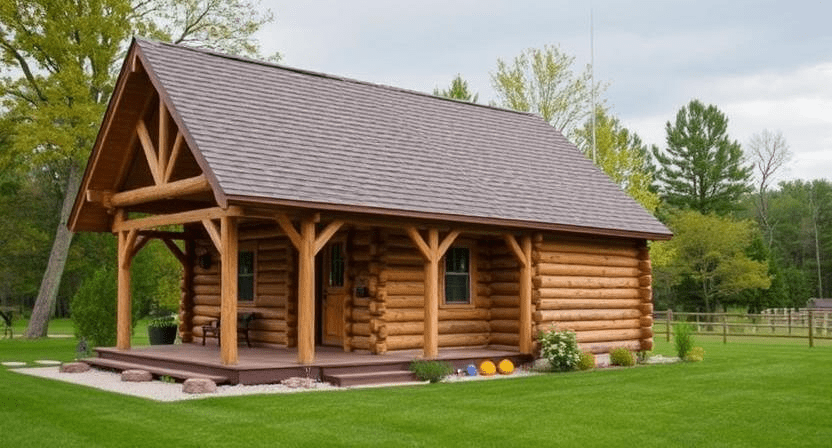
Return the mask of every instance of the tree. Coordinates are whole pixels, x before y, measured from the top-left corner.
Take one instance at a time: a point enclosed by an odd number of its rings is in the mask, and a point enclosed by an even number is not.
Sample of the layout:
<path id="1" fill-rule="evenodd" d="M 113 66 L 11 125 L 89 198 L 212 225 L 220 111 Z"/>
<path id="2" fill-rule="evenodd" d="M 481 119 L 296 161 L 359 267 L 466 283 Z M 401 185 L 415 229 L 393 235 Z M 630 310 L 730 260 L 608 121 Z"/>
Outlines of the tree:
<path id="1" fill-rule="evenodd" d="M 468 82 L 463 79 L 458 73 L 452 81 L 448 89 L 439 89 L 438 87 L 433 90 L 433 95 L 475 103 L 478 101 L 478 94 L 472 94 L 469 90 Z"/>
<path id="2" fill-rule="evenodd" d="M 622 126 L 618 119 L 609 115 L 603 107 L 596 107 L 595 134 L 596 144 L 594 159 L 595 164 L 605 172 L 613 181 L 651 213 L 655 211 L 659 203 L 658 195 L 652 189 L 654 171 L 647 146 L 643 143 L 637 134 Z M 584 126 L 575 130 L 578 146 L 587 157 L 593 158 L 592 137 L 592 120 L 587 120 Z"/>
<path id="3" fill-rule="evenodd" d="M 591 110 L 590 101 L 593 89 L 589 67 L 583 72 L 576 75 L 570 70 L 575 58 L 562 53 L 557 46 L 546 45 L 543 49 L 529 48 L 516 57 L 510 64 L 498 58 L 496 72 L 491 73 L 492 84 L 498 97 L 497 105 L 515 110 L 536 113 L 564 134 L 569 135 L 574 127 L 588 116 Z M 602 89 L 597 85 L 594 86 L 596 93 Z"/>
<path id="4" fill-rule="evenodd" d="M 46 335 L 48 319 L 54 305 L 72 239 L 66 225 L 81 178 L 83 167 L 95 138 L 100 120 L 113 89 L 116 74 L 126 43 L 134 32 L 165 40 L 206 45 L 210 41 L 216 46 L 250 55 L 258 50 L 252 34 L 272 19 L 271 13 L 261 14 L 250 3 L 238 0 L 12 0 L 0 3 L 0 54 L 8 76 L 0 80 L 0 96 L 5 122 L 14 123 L 15 136 L 11 152 L 30 170 L 47 172 L 63 200 L 58 227 L 26 337 L 41 337 Z"/>
<path id="5" fill-rule="evenodd" d="M 730 140 L 727 133 L 728 118 L 714 105 L 706 106 L 698 100 L 692 100 L 687 106 L 683 106 L 677 113 L 675 123 L 666 122 L 667 148 L 664 153 L 655 148 L 653 153 L 660 165 L 657 175 L 662 196 L 670 205 L 685 209 L 692 209 L 704 214 L 713 212 L 723 215 L 737 208 L 740 197 L 751 190 L 750 183 L 751 167 L 743 165 L 743 154 L 739 143 Z"/>
<path id="6" fill-rule="evenodd" d="M 655 267 L 659 273 L 669 271 L 676 274 L 677 284 L 688 278 L 696 285 L 698 294 L 704 306 L 706 312 L 712 312 L 717 302 L 723 303 L 732 296 L 747 290 L 769 288 L 771 281 L 768 275 L 768 267 L 767 263 L 751 259 L 746 253 L 754 238 L 753 224 L 750 220 L 738 221 L 712 214 L 705 215 L 693 210 L 679 211 L 670 219 L 670 227 L 674 233 L 674 238 L 670 241 L 653 244 L 660 247 L 659 252 L 662 256 L 658 259 Z"/>
<path id="7" fill-rule="evenodd" d="M 767 244 L 771 246 L 773 236 L 768 214 L 768 189 L 772 180 L 778 171 L 782 170 L 792 157 L 788 144 L 780 131 L 772 132 L 765 129 L 760 133 L 754 134 L 748 143 L 748 156 L 754 168 L 757 185 L 757 199 L 756 203 L 758 219 L 767 236 Z"/>

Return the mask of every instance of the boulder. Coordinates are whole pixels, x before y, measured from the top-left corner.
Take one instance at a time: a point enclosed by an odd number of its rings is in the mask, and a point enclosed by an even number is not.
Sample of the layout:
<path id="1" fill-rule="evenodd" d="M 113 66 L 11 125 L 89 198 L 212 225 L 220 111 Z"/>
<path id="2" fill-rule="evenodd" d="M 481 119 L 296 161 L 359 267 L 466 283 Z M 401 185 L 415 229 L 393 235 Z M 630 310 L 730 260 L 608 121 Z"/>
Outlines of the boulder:
<path id="1" fill-rule="evenodd" d="M 203 378 L 188 378 L 183 384 L 183 393 L 194 394 L 212 393 L 216 391 L 217 387 L 215 382 L 209 379 Z"/>
<path id="2" fill-rule="evenodd" d="M 292 388 L 305 388 L 307 389 L 316 387 L 316 380 L 312 378 L 294 377 L 281 380 L 281 384 L 287 387 Z"/>
<path id="3" fill-rule="evenodd" d="M 148 371 L 136 369 L 130 370 L 125 370 L 121 372 L 121 381 L 128 382 L 148 382 L 152 380 L 152 374 Z"/>
<path id="4" fill-rule="evenodd" d="M 59 370 L 63 373 L 80 373 L 85 372 L 90 370 L 90 366 L 83 362 L 72 362 L 66 363 L 61 365 Z"/>

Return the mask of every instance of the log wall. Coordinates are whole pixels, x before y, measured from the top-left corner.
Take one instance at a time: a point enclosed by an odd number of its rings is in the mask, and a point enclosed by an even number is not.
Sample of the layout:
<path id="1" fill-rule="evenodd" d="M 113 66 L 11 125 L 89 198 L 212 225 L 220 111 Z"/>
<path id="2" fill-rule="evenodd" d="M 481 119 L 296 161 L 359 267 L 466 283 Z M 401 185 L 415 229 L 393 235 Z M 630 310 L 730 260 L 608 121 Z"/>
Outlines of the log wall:
<path id="1" fill-rule="evenodd" d="M 277 231 L 269 232 L 240 229 L 240 248 L 255 250 L 255 300 L 251 302 L 238 302 L 238 312 L 257 312 L 257 318 L 253 322 L 249 336 L 252 342 L 290 346 L 296 346 L 297 340 L 296 277 L 296 255 L 287 237 L 278 235 Z M 200 254 L 206 251 L 211 253 L 212 265 L 206 269 L 199 266 L 198 257 L 194 260 L 192 286 L 192 301 L 193 305 L 191 325 L 194 339 L 199 341 L 202 337 L 202 326 L 220 317 L 220 257 L 210 240 L 196 240 L 196 252 Z"/>
<path id="2" fill-rule="evenodd" d="M 587 239 L 565 239 L 547 235 L 535 237 L 533 254 L 534 264 L 533 290 L 535 333 L 548 330 L 553 325 L 560 329 L 575 330 L 580 347 L 595 353 L 605 353 L 616 347 L 624 347 L 634 350 L 652 350 L 652 316 L 651 271 L 648 248 L 642 243 L 634 241 Z"/>
<path id="3" fill-rule="evenodd" d="M 520 264 L 503 239 L 488 240 L 488 258 L 486 279 L 489 285 L 490 299 L 489 327 L 490 331 L 489 344 L 495 345 L 519 347 L 519 292 Z"/>

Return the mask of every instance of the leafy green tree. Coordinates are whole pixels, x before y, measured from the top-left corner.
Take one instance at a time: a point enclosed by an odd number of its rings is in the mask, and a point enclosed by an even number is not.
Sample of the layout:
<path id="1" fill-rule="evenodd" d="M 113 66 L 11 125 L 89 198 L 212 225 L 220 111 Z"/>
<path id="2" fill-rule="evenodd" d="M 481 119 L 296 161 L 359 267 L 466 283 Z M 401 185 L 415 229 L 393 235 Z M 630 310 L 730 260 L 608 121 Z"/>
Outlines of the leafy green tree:
<path id="1" fill-rule="evenodd" d="M 66 224 L 82 176 L 83 166 L 96 135 L 99 123 L 114 86 L 114 78 L 128 40 L 135 33 L 185 43 L 207 45 L 251 55 L 258 49 L 253 34 L 273 18 L 270 13 L 260 14 L 249 1 L 233 0 L 11 0 L 0 3 L 0 55 L 6 76 L 0 80 L 0 103 L 4 121 L 15 124 L 13 145 L 4 157 L 19 160 L 29 170 L 47 173 L 63 201 L 52 248 L 26 337 L 46 336 L 49 315 L 54 305 L 72 239 Z"/>
<path id="2" fill-rule="evenodd" d="M 588 116 L 591 110 L 590 101 L 593 89 L 589 67 L 579 74 L 574 74 L 571 68 L 575 58 L 564 53 L 557 46 L 547 45 L 540 49 L 530 48 L 524 51 L 510 63 L 498 58 L 496 71 L 491 73 L 492 85 L 497 95 L 497 105 L 515 110 L 536 113 L 565 135 L 569 135 L 574 127 Z M 602 89 L 596 84 L 596 93 Z"/>
<path id="3" fill-rule="evenodd" d="M 737 209 L 741 196 L 751 191 L 750 183 L 751 167 L 744 164 L 742 150 L 738 142 L 729 140 L 727 131 L 728 119 L 715 105 L 706 106 L 698 100 L 693 100 L 679 110 L 674 123 L 666 122 L 667 149 L 663 152 L 655 148 L 653 153 L 660 166 L 657 175 L 662 196 L 672 206 L 685 209 L 692 209 L 705 214 L 713 212 L 723 215 Z"/>
<path id="4" fill-rule="evenodd" d="M 654 171 L 647 146 L 641 140 L 637 134 L 622 126 L 619 120 L 611 115 L 602 107 L 597 107 L 595 121 L 595 153 L 593 158 L 592 137 L 592 120 L 587 120 L 584 126 L 575 130 L 575 135 L 580 149 L 620 187 L 650 212 L 655 212 L 659 203 L 658 195 L 652 190 Z"/>
<path id="5" fill-rule="evenodd" d="M 460 74 L 457 74 L 447 89 L 439 89 L 438 87 L 433 90 L 433 95 L 475 103 L 478 101 L 478 94 L 470 92 L 468 82 L 463 79 Z"/>
<path id="6" fill-rule="evenodd" d="M 670 241 L 653 244 L 662 247 L 658 250 L 663 255 L 654 259 L 654 265 L 660 276 L 669 271 L 679 285 L 686 278 L 690 279 L 697 288 L 697 294 L 701 300 L 706 312 L 712 312 L 717 303 L 724 303 L 737 294 L 747 290 L 770 288 L 771 281 L 768 275 L 768 263 L 751 259 L 746 253 L 754 239 L 754 226 L 750 220 L 738 221 L 712 214 L 704 215 L 692 210 L 678 212 L 672 217 L 669 224 L 674 233 L 674 238 Z"/>

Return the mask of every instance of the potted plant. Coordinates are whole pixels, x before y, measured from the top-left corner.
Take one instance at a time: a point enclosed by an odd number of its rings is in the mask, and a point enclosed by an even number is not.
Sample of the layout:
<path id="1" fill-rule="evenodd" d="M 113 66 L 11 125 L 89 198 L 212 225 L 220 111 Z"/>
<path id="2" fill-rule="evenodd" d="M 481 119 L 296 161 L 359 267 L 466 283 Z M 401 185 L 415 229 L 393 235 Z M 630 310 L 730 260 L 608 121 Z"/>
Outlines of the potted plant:
<path id="1" fill-rule="evenodd" d="M 174 344 L 178 332 L 178 317 L 172 313 L 171 313 L 152 316 L 148 323 L 148 334 L 150 343 L 151 345 Z"/>

